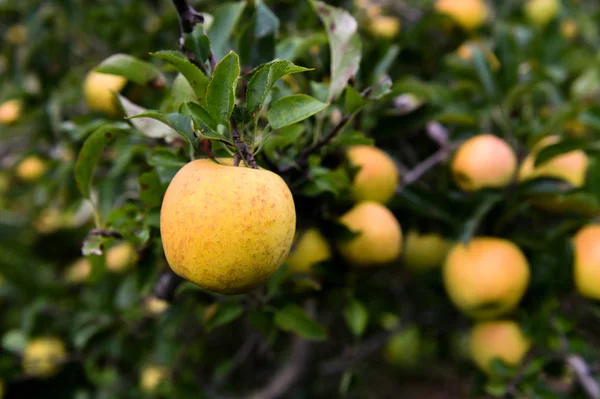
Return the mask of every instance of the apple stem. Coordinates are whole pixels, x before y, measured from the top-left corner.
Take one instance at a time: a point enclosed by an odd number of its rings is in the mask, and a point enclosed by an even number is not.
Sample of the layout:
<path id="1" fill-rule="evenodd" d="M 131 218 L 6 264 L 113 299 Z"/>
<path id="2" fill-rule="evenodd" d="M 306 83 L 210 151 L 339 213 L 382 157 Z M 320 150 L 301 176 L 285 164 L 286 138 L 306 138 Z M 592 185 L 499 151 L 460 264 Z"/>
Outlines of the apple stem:
<path id="1" fill-rule="evenodd" d="M 258 166 L 250 148 L 246 142 L 242 139 L 240 130 L 238 128 L 233 119 L 231 122 L 232 137 L 237 151 L 236 155 L 240 158 L 244 160 L 247 165 L 254 169 L 258 169 Z M 239 160 L 238 160 L 235 166 L 239 165 Z M 234 165 L 235 163 L 235 157 L 234 159 Z"/>

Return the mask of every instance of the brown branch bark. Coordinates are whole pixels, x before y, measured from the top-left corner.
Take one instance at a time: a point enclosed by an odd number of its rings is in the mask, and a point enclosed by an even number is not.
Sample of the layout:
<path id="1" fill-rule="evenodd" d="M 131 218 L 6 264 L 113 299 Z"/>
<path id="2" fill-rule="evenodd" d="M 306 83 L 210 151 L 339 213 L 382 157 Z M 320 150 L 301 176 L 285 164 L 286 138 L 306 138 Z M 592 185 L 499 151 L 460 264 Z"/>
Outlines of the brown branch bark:
<path id="1" fill-rule="evenodd" d="M 156 298 L 164 300 L 168 302 L 172 302 L 173 301 L 176 289 L 180 286 L 183 281 L 183 279 L 177 275 L 170 269 L 161 274 L 158 280 L 153 289 L 153 293 Z"/>

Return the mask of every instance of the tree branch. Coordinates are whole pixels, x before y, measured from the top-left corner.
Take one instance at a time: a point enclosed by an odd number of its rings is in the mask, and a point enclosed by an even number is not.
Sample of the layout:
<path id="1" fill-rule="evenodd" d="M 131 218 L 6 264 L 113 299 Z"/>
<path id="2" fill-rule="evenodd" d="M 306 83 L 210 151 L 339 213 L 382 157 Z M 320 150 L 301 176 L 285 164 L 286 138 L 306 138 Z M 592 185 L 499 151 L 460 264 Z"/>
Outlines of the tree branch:
<path id="1" fill-rule="evenodd" d="M 205 65 L 197 59 L 195 54 L 185 48 L 185 35 L 193 32 L 195 25 L 204 23 L 204 18 L 201 13 L 197 11 L 189 4 L 188 0 L 172 0 L 176 8 L 181 31 L 181 35 L 179 43 L 179 46 L 181 50 L 189 60 L 206 74 L 207 74 Z M 214 56 L 211 50 L 210 55 L 211 70 L 214 70 L 215 63 Z"/>
<path id="2" fill-rule="evenodd" d="M 587 394 L 590 399 L 600 399 L 600 387 L 598 383 L 592 374 L 590 368 L 581 356 L 571 354 L 565 357 L 565 361 L 575 373 L 576 377 L 580 384 Z"/>
<path id="3" fill-rule="evenodd" d="M 231 122 L 232 130 L 232 137 L 236 148 L 239 155 L 245 162 L 249 166 L 254 169 L 258 169 L 258 166 L 250 148 L 246 142 L 242 139 L 240 131 L 237 126 L 234 120 L 232 118 Z M 234 156 L 234 164 L 239 164 L 239 160 Z"/>
<path id="4" fill-rule="evenodd" d="M 183 281 L 183 279 L 177 275 L 170 269 L 161 274 L 158 280 L 153 289 L 153 293 L 156 298 L 164 300 L 168 302 L 172 302 L 173 301 L 176 289 L 180 286 Z"/>

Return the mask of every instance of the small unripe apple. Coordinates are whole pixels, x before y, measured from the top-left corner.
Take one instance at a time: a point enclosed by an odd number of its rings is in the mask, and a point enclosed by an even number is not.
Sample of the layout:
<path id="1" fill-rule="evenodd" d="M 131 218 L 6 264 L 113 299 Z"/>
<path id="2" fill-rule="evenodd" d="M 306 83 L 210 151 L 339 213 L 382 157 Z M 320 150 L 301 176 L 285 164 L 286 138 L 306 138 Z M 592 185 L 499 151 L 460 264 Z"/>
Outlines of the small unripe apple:
<path id="1" fill-rule="evenodd" d="M 142 369 L 140 377 L 140 386 L 141 390 L 145 392 L 150 394 L 155 392 L 158 386 L 167 378 L 168 374 L 168 368 L 155 365 L 147 365 Z"/>
<path id="2" fill-rule="evenodd" d="M 22 100 L 14 99 L 0 104 L 0 125 L 7 125 L 11 124 L 15 122 L 20 118 L 23 106 Z"/>
<path id="3" fill-rule="evenodd" d="M 163 248 L 170 267 L 177 274 L 210 291 L 225 294 L 241 294 L 252 290 L 262 284 L 276 272 L 288 256 L 295 233 L 296 215 L 293 197 L 286 183 L 276 174 L 266 170 L 232 166 L 232 160 L 222 160 L 218 163 L 207 159 L 191 161 L 176 173 L 166 192 L 161 208 L 160 225 Z"/>
<path id="4" fill-rule="evenodd" d="M 561 139 L 559 136 L 549 136 L 539 141 L 533 148 L 530 154 L 524 160 L 519 171 L 519 180 L 523 181 L 536 178 L 544 177 L 560 179 L 568 182 L 576 187 L 580 187 L 584 184 L 588 165 L 589 159 L 585 152 L 581 150 L 573 150 L 557 156 L 535 167 L 535 159 L 538 153 L 544 148 L 550 145 L 558 143 Z"/>
<path id="5" fill-rule="evenodd" d="M 119 93 L 125 86 L 127 82 L 125 77 L 91 71 L 85 78 L 83 90 L 85 99 L 88 106 L 91 110 L 96 111 L 103 112 L 109 115 L 113 115 L 117 114 L 117 101 L 115 97 L 115 93 Z"/>
<path id="6" fill-rule="evenodd" d="M 369 31 L 376 37 L 385 39 L 390 40 L 396 38 L 400 32 L 401 26 L 400 20 L 397 17 L 385 15 L 379 15 L 371 18 L 368 25 Z"/>
<path id="7" fill-rule="evenodd" d="M 416 367 L 420 362 L 422 354 L 422 344 L 421 333 L 417 326 L 410 326 L 395 334 L 389 339 L 384 348 L 384 357 L 388 364 L 398 367 L 410 369 Z"/>
<path id="8" fill-rule="evenodd" d="M 570 40 L 574 39 L 577 36 L 578 30 L 577 22 L 573 19 L 569 19 L 562 22 L 560 26 L 560 30 L 561 34 L 565 39 Z"/>
<path id="9" fill-rule="evenodd" d="M 310 228 L 303 233 L 289 255 L 286 262 L 289 272 L 294 273 L 310 273 L 312 270 L 312 266 L 330 259 L 332 255 L 331 249 L 328 242 L 318 229 L 314 228 Z"/>
<path id="10" fill-rule="evenodd" d="M 347 150 L 347 155 L 352 164 L 361 168 L 356 175 L 351 188 L 353 197 L 357 202 L 364 201 L 373 201 L 381 203 L 387 203 L 394 195 L 398 186 L 399 178 L 399 174 L 395 164 L 391 157 L 381 150 L 375 147 L 366 145 L 356 145 Z"/>
<path id="11" fill-rule="evenodd" d="M 524 6 L 524 10 L 525 14 L 530 21 L 536 25 L 541 26 L 547 25 L 557 14 L 560 7 L 560 0 L 529 0 Z"/>
<path id="12" fill-rule="evenodd" d="M 416 271 L 422 271 L 434 269 L 442 266 L 448 252 L 453 244 L 438 234 L 432 233 L 421 234 L 415 230 L 410 230 L 404 240 L 403 260 L 405 265 L 409 268 Z"/>
<path id="13" fill-rule="evenodd" d="M 124 272 L 134 266 L 137 261 L 138 257 L 136 249 L 134 245 L 128 242 L 125 242 L 109 248 L 106 253 L 106 266 L 108 271 L 118 273 Z"/>
<path id="14" fill-rule="evenodd" d="M 574 248 L 574 281 L 578 292 L 585 297 L 595 300 L 600 300 L 600 225 L 587 225 L 580 229 L 576 234 L 573 240 Z"/>
<path id="15" fill-rule="evenodd" d="M 28 343 L 23 354 L 22 363 L 23 368 L 26 374 L 36 377 L 45 378 L 53 376 L 61 369 L 62 365 L 66 359 L 67 353 L 64 344 L 60 339 L 52 337 L 45 337 L 35 339 Z"/>
<path id="16" fill-rule="evenodd" d="M 502 188 L 509 184 L 514 177 L 517 166 L 517 159 L 515 154 L 511 147 L 503 140 L 491 134 L 480 134 L 468 140 L 462 144 L 454 156 L 451 165 L 452 175 L 457 185 L 464 191 L 474 191 L 485 188 Z"/>
<path id="17" fill-rule="evenodd" d="M 492 375 L 492 361 L 497 358 L 501 360 L 508 365 L 515 366 L 521 362 L 530 348 L 531 343 L 522 331 L 520 327 L 516 322 L 507 320 L 501 320 L 497 321 L 489 321 L 476 324 L 471 331 L 470 342 L 470 350 L 473 361 L 481 370 Z"/>
<path id="18" fill-rule="evenodd" d="M 90 260 L 84 257 L 81 257 L 76 261 L 66 270 L 65 275 L 65 279 L 68 283 L 77 284 L 85 282 L 91 274 L 92 270 L 92 266 Z"/>
<path id="19" fill-rule="evenodd" d="M 340 218 L 340 222 L 350 230 L 360 234 L 348 240 L 339 240 L 337 244 L 340 255 L 351 265 L 355 267 L 369 267 L 389 264 L 400 256 L 402 248 L 402 235 L 401 226 L 393 214 L 385 206 L 373 201 L 366 201 L 356 205 Z"/>
<path id="20" fill-rule="evenodd" d="M 456 24 L 457 24 L 466 30 L 474 30 L 481 26 L 485 22 L 488 13 L 485 4 L 482 0 L 438 0 L 435 6 L 436 10 L 441 13 L 447 15 L 454 20 Z"/>
<path id="21" fill-rule="evenodd" d="M 16 174 L 19 179 L 26 182 L 32 182 L 36 181 L 40 178 L 46 173 L 47 169 L 46 162 L 40 159 L 37 155 L 32 155 L 25 158 L 17 165 L 16 170 Z"/>
<path id="22" fill-rule="evenodd" d="M 489 237 L 478 237 L 472 239 L 468 244 L 458 243 L 451 249 L 446 258 L 443 269 L 444 284 L 449 297 L 456 307 L 464 313 L 475 318 L 488 318 L 500 316 L 514 309 L 520 301 L 526 290 L 530 277 L 530 269 L 526 258 L 520 249 L 513 243 L 504 239 Z"/>

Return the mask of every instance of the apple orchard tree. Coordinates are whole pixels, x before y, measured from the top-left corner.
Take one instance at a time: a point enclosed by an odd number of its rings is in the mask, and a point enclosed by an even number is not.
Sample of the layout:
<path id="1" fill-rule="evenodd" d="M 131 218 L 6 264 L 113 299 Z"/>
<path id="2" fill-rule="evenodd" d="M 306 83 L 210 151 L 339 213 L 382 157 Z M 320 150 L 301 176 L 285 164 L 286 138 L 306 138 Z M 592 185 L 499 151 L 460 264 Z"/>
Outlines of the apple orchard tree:
<path id="1" fill-rule="evenodd" d="M 123 398 L 250 398 L 411 397 L 600 398 L 600 227 L 599 104 L 600 4 L 594 1 L 527 0 L 520 2 L 469 0 L 407 1 L 203 1 L 43 2 L 10 0 L 0 4 L 0 30 L 6 43 L 0 51 L 0 155 L 0 274 L 0 397 Z"/>

